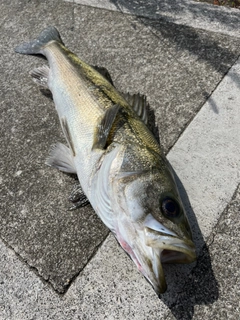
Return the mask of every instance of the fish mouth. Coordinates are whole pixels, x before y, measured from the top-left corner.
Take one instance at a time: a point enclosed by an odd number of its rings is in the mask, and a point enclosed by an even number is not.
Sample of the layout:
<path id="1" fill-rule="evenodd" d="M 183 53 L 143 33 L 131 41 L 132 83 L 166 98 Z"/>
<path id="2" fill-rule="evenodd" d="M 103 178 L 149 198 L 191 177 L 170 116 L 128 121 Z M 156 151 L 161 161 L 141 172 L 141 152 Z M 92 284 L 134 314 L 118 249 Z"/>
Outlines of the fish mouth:
<path id="1" fill-rule="evenodd" d="M 145 226 L 145 244 L 155 249 L 159 249 L 161 261 L 163 263 L 190 263 L 196 260 L 195 246 L 192 240 L 188 239 L 181 239 L 176 235 L 167 235 L 151 229 Z"/>
<path id="2" fill-rule="evenodd" d="M 168 234 L 159 232 L 149 228 L 145 226 L 144 230 L 145 238 L 145 245 L 150 249 L 152 257 L 151 260 L 151 268 L 152 272 L 144 275 L 151 284 L 158 295 L 165 292 L 167 288 L 166 282 L 163 269 L 162 264 L 167 263 L 191 263 L 196 260 L 196 256 L 195 247 L 193 241 L 189 239 L 181 239 L 175 234 Z"/>
<path id="3" fill-rule="evenodd" d="M 167 287 L 163 268 L 163 264 L 172 263 L 193 263 L 196 259 L 195 245 L 191 239 L 191 234 L 186 232 L 186 234 L 182 233 L 182 236 L 171 230 L 166 227 L 153 218 L 153 216 L 149 214 L 144 221 L 144 227 L 136 228 L 130 232 L 128 228 L 132 224 L 125 226 L 124 231 L 128 230 L 129 232 L 123 237 L 124 232 L 117 232 L 116 236 L 123 249 L 129 254 L 139 270 L 154 289 L 158 296 L 166 291 Z M 128 238 L 129 234 L 135 234 L 135 239 Z"/>
<path id="4" fill-rule="evenodd" d="M 188 239 L 181 239 L 176 235 L 167 235 L 163 233 L 153 230 L 145 226 L 145 244 L 148 246 L 159 250 L 161 254 L 161 259 L 162 263 L 190 263 L 196 260 L 195 246 L 192 240 Z"/>

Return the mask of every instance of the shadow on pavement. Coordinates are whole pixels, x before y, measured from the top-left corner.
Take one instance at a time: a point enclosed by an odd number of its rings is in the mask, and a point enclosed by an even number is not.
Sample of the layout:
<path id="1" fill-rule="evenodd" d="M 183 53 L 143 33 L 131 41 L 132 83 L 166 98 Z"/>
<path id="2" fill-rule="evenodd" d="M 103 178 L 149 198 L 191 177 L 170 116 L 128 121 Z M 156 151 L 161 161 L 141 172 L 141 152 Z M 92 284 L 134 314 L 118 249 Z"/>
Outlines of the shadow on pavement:
<path id="1" fill-rule="evenodd" d="M 167 305 L 177 320 L 190 320 L 193 318 L 195 305 L 206 305 L 211 304 L 218 299 L 219 295 L 218 284 L 213 272 L 211 264 L 211 258 L 206 244 L 204 240 L 195 215 L 192 208 L 187 194 L 184 187 L 175 172 L 174 172 L 179 191 L 183 204 L 186 209 L 191 229 L 193 233 L 193 240 L 197 247 L 197 252 L 199 252 L 196 266 L 191 271 L 183 280 L 185 282 L 180 292 L 177 287 L 177 283 L 169 283 L 171 287 L 171 290 L 165 294 L 161 296 L 161 300 Z M 187 269 L 191 266 L 181 265 L 176 265 L 180 272 L 177 274 L 184 277 L 184 270 L 181 274 L 181 269 Z M 176 281 L 175 277 L 172 282 Z"/>
<path id="2" fill-rule="evenodd" d="M 198 224 L 197 220 L 186 191 L 182 183 L 173 168 L 172 168 L 178 188 L 184 207 L 185 208 L 193 236 L 193 240 L 196 245 L 196 249 L 198 256 L 196 265 L 193 269 L 191 265 L 183 265 L 179 264 L 175 265 L 171 264 L 167 265 L 163 265 L 168 286 L 168 291 L 159 297 L 163 302 L 171 311 L 174 316 L 177 320 L 190 320 L 193 318 L 195 305 L 207 305 L 211 304 L 218 299 L 219 295 L 218 284 L 213 272 L 209 251 Z M 156 125 L 154 111 L 148 106 L 149 120 L 148 127 L 154 134 L 159 143 L 159 132 Z M 179 276 L 181 280 L 177 280 Z"/>
<path id="3" fill-rule="evenodd" d="M 203 10 L 199 3 L 195 2 L 190 3 L 186 1 L 172 0 L 171 1 L 167 0 L 158 1 L 154 0 L 149 0 L 145 1 L 141 0 L 110 0 L 120 11 L 124 10 L 134 15 L 136 14 L 139 16 L 147 16 L 153 18 L 160 19 L 167 15 L 168 21 L 172 22 L 175 20 L 169 14 L 170 11 L 176 15 L 180 14 L 184 15 L 191 14 L 192 19 L 201 17 L 206 18 L 213 23 L 219 23 L 223 25 L 229 26 L 229 23 L 233 24 L 239 24 L 239 13 L 232 10 L 230 15 L 228 11 L 216 11 L 216 6 L 210 5 Z"/>
<path id="4" fill-rule="evenodd" d="M 205 61 L 224 76 L 228 70 L 235 62 L 239 56 L 240 42 L 237 38 L 236 40 L 238 49 L 234 54 L 228 45 L 223 46 L 217 40 L 219 35 L 212 32 L 206 32 L 183 25 L 178 25 L 172 22 L 174 20 L 166 13 L 171 12 L 182 13 L 185 7 L 186 12 L 186 4 L 184 5 L 179 1 L 175 0 L 171 1 L 171 5 L 169 7 L 169 1 L 161 1 L 150 0 L 146 1 L 138 0 L 131 1 L 125 0 L 109 0 L 121 11 L 126 11 L 133 15 L 136 15 L 139 21 L 147 27 L 150 27 L 152 31 L 156 36 L 159 33 L 175 46 L 177 46 L 180 52 L 185 50 L 197 57 L 197 59 Z M 218 23 L 222 25 L 239 25 L 239 14 L 234 11 L 231 11 L 231 15 L 225 12 L 216 14 L 216 7 L 209 5 L 208 10 L 201 10 L 197 5 L 190 3 L 187 11 L 191 12 L 192 18 L 201 16 L 211 21 L 211 23 Z M 230 37 L 222 34 L 221 37 L 228 39 Z M 177 55 L 175 58 L 180 59 Z"/>
<path id="5" fill-rule="evenodd" d="M 171 303 L 168 298 L 160 298 L 169 308 L 174 316 L 177 320 L 191 320 L 194 315 L 194 306 L 199 305 L 209 305 L 213 303 L 218 300 L 219 295 L 218 284 L 213 273 L 211 262 L 208 250 L 206 245 L 205 245 L 200 256 L 198 258 L 197 264 L 186 281 L 184 286 L 182 292 L 171 292 Z"/>
<path id="6" fill-rule="evenodd" d="M 165 266 L 166 273 L 169 290 L 159 298 L 168 306 L 176 320 L 189 320 L 193 318 L 195 305 L 206 305 L 211 304 L 218 299 L 219 294 L 218 285 L 213 272 L 211 264 L 211 260 L 207 246 L 204 240 L 195 215 L 193 211 L 187 194 L 181 182 L 175 172 L 175 176 L 183 203 L 187 211 L 194 239 L 197 244 L 198 258 L 196 266 L 191 271 L 191 266 Z M 121 10 L 123 7 L 133 14 L 141 15 L 141 11 L 144 12 L 144 16 L 154 16 L 158 21 L 146 18 L 139 17 L 140 22 L 151 29 L 153 33 L 159 33 L 166 39 L 183 51 L 185 50 L 194 55 L 199 59 L 206 61 L 212 68 L 220 73 L 224 76 L 228 70 L 237 59 L 237 55 L 232 52 L 228 47 L 221 46 L 221 42 L 216 41 L 214 36 L 209 36 L 209 34 L 186 26 L 180 26 L 168 21 L 162 17 L 161 13 L 168 8 L 158 8 L 156 1 L 143 1 L 139 0 L 130 2 L 125 0 L 109 0 L 113 3 Z M 182 288 L 175 283 L 177 276 L 168 279 L 168 274 L 170 275 L 172 271 L 181 277 Z M 211 106 L 215 113 L 219 113 L 215 103 L 211 99 Z M 225 23 L 225 18 L 217 15 L 214 20 L 218 19 L 218 22 Z M 181 10 L 181 3 L 176 1 L 175 5 L 177 10 Z M 210 8 L 206 15 L 212 16 L 212 12 Z M 157 138 L 159 137 L 156 130 L 152 130 Z M 203 92 L 207 99 L 209 95 L 207 92 Z M 239 19 L 239 16 L 234 17 L 234 13 L 232 19 Z M 153 124 L 152 117 L 149 122 Z"/>

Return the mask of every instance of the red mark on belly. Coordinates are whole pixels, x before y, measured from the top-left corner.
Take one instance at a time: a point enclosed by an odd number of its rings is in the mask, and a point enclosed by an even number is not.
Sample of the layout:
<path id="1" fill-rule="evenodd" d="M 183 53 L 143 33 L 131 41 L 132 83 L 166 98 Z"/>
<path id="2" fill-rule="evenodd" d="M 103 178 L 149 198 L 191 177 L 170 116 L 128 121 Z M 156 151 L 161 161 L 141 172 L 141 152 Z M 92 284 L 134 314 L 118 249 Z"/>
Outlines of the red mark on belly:
<path id="1" fill-rule="evenodd" d="M 137 258 L 131 247 L 126 241 L 122 239 L 120 235 L 118 233 L 117 237 L 118 241 L 123 249 L 128 253 L 134 262 L 136 264 L 139 271 L 142 272 L 142 267 Z"/>

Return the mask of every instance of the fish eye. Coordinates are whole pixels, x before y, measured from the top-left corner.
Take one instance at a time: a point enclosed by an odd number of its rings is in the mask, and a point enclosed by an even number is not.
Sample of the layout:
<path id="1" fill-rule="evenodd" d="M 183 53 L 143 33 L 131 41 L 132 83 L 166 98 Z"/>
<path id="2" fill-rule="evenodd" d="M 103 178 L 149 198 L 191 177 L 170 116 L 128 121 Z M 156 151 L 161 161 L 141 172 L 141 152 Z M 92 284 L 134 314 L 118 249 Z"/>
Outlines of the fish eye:
<path id="1" fill-rule="evenodd" d="M 180 214 L 181 211 L 179 205 L 176 201 L 169 197 L 165 197 L 161 202 L 161 208 L 162 212 L 166 217 L 171 218 L 177 218 Z"/>

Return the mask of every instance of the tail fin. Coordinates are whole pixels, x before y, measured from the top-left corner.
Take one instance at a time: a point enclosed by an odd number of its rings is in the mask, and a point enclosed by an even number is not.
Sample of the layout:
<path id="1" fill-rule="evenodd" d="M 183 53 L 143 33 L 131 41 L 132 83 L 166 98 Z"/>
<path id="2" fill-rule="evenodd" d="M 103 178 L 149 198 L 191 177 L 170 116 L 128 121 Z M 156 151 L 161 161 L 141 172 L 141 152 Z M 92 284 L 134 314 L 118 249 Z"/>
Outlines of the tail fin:
<path id="1" fill-rule="evenodd" d="M 58 31 L 55 27 L 50 26 L 42 31 L 39 36 L 35 39 L 27 43 L 24 43 L 15 48 L 15 52 L 23 54 L 30 54 L 28 55 L 35 54 L 42 54 L 42 48 L 49 42 L 54 40 L 59 42 L 63 44 L 60 35 Z"/>

